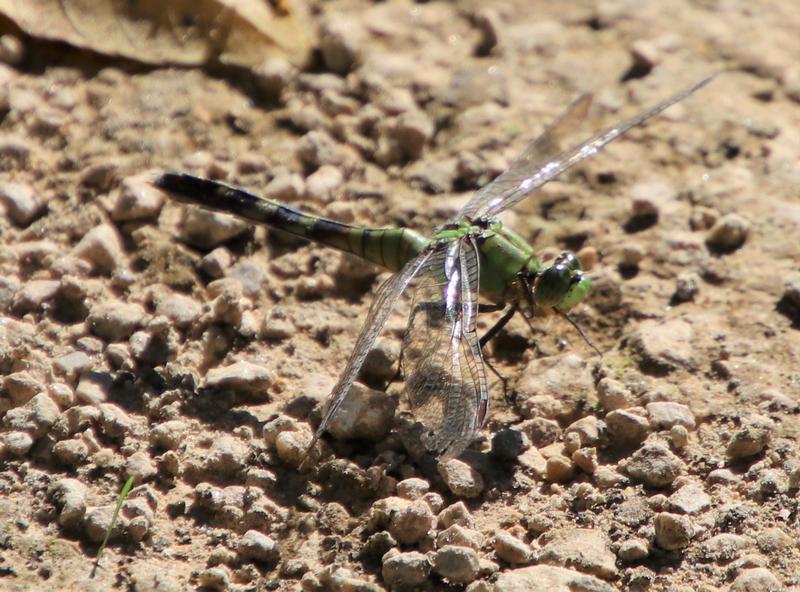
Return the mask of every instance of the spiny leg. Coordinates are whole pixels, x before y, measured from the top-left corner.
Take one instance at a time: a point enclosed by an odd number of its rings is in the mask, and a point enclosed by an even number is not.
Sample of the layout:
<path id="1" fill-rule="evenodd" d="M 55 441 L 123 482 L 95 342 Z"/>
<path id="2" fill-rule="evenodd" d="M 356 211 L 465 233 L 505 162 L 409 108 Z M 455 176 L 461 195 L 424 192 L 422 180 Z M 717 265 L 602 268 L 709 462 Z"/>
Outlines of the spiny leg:
<path id="1" fill-rule="evenodd" d="M 504 328 L 519 308 L 515 306 L 511 306 L 504 314 L 481 338 L 479 342 L 481 349 Z M 503 393 L 506 403 L 511 404 L 508 387 L 508 381 L 494 366 L 488 359 L 484 358 L 484 363 L 489 369 L 500 381 L 503 387 Z"/>
<path id="2" fill-rule="evenodd" d="M 571 324 L 583 339 L 598 355 L 602 357 L 602 353 L 588 338 L 582 329 L 573 318 L 570 317 L 566 312 L 562 311 L 558 311 L 560 315 L 564 318 Z"/>
<path id="3" fill-rule="evenodd" d="M 518 310 L 517 306 L 511 306 L 504 314 L 480 339 L 481 349 L 503 329 Z"/>

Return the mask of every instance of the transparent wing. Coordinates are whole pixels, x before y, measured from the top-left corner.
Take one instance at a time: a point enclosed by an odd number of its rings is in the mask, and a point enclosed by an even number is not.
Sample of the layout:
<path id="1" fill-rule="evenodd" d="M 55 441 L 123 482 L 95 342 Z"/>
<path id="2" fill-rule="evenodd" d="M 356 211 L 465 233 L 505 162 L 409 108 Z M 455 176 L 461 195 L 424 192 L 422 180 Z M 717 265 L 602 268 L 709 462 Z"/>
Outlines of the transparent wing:
<path id="1" fill-rule="evenodd" d="M 331 393 L 327 409 L 321 422 L 307 449 L 310 450 L 328 427 L 333 417 L 343 402 L 368 354 L 399 297 L 418 273 L 427 268 L 433 252 L 427 249 L 414 259 L 408 262 L 403 269 L 386 280 L 379 288 L 371 304 L 366 318 L 355 344 L 353 352 Z"/>
<path id="2" fill-rule="evenodd" d="M 447 245 L 432 257 L 429 271 L 420 275 L 404 340 L 403 359 L 406 392 L 415 415 L 426 427 L 423 444 L 431 451 L 446 456 L 457 456 L 470 444 L 484 420 L 488 402 L 488 388 L 480 345 L 476 329 L 479 277 L 479 263 L 477 246 L 472 238 L 466 237 Z"/>
<path id="3" fill-rule="evenodd" d="M 573 103 L 563 115 L 540 136 L 532 142 L 512 164 L 508 170 L 478 192 L 455 217 L 454 221 L 496 215 L 528 197 L 549 181 L 583 160 L 595 154 L 606 145 L 621 136 L 630 129 L 639 125 L 695 92 L 712 80 L 713 76 L 703 80 L 663 101 L 654 107 L 603 131 L 572 148 L 561 151 L 559 143 L 585 115 L 591 100 L 589 96 L 582 97 Z"/>

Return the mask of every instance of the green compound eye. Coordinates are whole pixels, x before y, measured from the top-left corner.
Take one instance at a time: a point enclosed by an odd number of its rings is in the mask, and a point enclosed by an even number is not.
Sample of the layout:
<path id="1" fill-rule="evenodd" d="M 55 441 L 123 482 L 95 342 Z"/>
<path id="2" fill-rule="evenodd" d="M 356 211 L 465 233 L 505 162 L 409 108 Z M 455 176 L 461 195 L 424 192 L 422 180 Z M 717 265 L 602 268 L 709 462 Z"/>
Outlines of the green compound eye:
<path id="1" fill-rule="evenodd" d="M 560 302 L 556 306 L 559 310 L 564 311 L 568 310 L 582 301 L 587 297 L 591 290 L 591 279 L 579 271 L 574 273 L 571 286 Z"/>
<path id="2" fill-rule="evenodd" d="M 574 306 L 587 296 L 591 288 L 591 282 L 581 270 L 581 264 L 574 254 L 566 252 L 558 256 L 553 265 L 543 270 L 538 276 L 534 285 L 534 294 L 535 302 L 541 306 L 554 307 L 564 311 Z"/>

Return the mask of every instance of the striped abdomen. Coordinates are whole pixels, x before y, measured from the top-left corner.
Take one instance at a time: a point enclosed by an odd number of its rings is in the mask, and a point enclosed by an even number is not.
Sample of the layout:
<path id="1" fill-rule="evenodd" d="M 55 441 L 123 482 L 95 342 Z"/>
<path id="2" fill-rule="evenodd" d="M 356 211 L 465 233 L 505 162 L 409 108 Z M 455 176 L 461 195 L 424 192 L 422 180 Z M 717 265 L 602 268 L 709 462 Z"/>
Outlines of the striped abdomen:
<path id="1" fill-rule="evenodd" d="M 394 271 L 398 270 L 425 247 L 429 240 L 412 230 L 399 228 L 379 229 L 359 227 L 304 213 L 288 206 L 217 182 L 184 174 L 166 173 L 154 181 L 155 186 L 171 194 L 179 201 L 193 204 L 238 216 L 254 222 L 268 225 L 279 230 L 323 244 L 358 256 Z"/>

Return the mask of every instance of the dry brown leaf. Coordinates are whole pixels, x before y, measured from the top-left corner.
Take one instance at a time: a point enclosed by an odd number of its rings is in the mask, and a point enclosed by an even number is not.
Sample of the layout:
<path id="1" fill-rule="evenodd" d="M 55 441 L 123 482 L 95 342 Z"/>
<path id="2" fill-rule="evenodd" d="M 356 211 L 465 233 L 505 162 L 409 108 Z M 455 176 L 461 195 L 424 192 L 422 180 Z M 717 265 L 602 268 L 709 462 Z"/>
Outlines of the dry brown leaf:
<path id="1" fill-rule="evenodd" d="M 67 43 L 108 55 L 115 55 L 153 64 L 198 65 L 217 60 L 225 64 L 247 67 L 258 66 L 267 58 L 279 55 L 298 65 L 306 60 L 309 50 L 309 39 L 297 11 L 289 0 L 0 0 L 0 12 L 31 36 Z"/>

